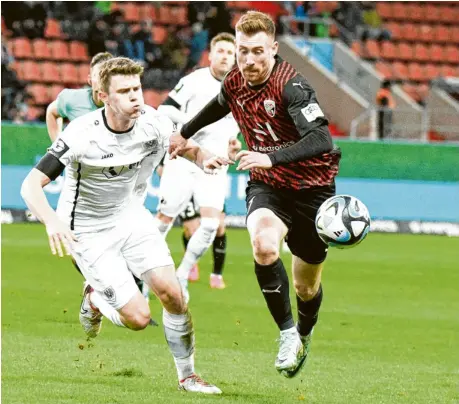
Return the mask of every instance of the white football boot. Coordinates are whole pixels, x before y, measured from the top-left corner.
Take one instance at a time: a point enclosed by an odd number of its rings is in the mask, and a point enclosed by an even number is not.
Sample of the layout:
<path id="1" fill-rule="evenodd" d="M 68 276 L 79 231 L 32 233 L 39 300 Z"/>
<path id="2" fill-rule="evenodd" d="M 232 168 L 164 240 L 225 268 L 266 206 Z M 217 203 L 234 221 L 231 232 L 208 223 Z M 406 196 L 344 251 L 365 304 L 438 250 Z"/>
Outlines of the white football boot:
<path id="1" fill-rule="evenodd" d="M 279 342 L 279 351 L 275 361 L 275 367 L 277 371 L 286 377 L 290 377 L 289 374 L 295 371 L 302 364 L 301 361 L 304 355 L 304 347 L 299 334 L 295 327 L 291 329 L 281 332 Z"/>
<path id="2" fill-rule="evenodd" d="M 93 292 L 93 288 L 86 282 L 84 282 L 83 297 L 80 309 L 79 318 L 81 324 L 85 332 L 89 337 L 94 338 L 99 334 L 101 328 L 103 316 L 100 311 L 91 304 L 90 299 L 90 293 Z"/>
<path id="3" fill-rule="evenodd" d="M 183 390 L 189 392 L 193 392 L 207 394 L 222 394 L 222 391 L 217 387 L 205 381 L 195 374 L 194 374 L 179 382 L 179 390 Z"/>

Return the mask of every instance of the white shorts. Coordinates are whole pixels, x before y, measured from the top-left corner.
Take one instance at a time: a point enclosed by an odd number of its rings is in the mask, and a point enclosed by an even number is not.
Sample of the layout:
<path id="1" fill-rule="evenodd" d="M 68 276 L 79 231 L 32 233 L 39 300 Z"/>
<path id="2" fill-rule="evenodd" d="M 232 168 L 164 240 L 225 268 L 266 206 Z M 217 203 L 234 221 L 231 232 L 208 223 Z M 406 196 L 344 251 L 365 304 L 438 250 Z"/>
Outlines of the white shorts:
<path id="1" fill-rule="evenodd" d="M 97 291 L 101 293 L 110 305 L 116 309 L 122 308 L 139 291 L 132 274 L 139 278 L 149 270 L 174 264 L 168 246 L 158 230 L 151 213 L 143 207 L 139 207 L 134 211 L 129 213 L 122 219 L 115 222 L 115 226 L 107 230 L 89 233 L 75 233 L 78 240 L 72 254 L 87 281 Z"/>
<path id="2" fill-rule="evenodd" d="M 207 174 L 193 163 L 183 158 L 176 159 L 167 161 L 164 167 L 160 185 L 158 211 L 167 216 L 174 218 L 180 214 L 186 207 L 192 196 L 199 207 L 211 207 L 223 212 L 224 205 L 227 189 L 227 174 L 226 170 L 221 170 L 217 175 Z"/>

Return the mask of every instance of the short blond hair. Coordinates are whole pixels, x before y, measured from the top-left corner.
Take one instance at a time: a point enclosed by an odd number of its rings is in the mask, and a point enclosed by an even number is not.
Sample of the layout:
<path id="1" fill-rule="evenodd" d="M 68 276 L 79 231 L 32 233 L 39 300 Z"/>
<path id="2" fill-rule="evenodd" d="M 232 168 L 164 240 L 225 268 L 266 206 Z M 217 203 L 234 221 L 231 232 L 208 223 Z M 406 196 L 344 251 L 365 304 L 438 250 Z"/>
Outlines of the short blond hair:
<path id="1" fill-rule="evenodd" d="M 90 64 L 90 68 L 92 68 L 97 65 L 113 58 L 114 58 L 113 55 L 107 52 L 99 52 L 101 53 L 97 53 L 92 59 Z"/>
<path id="2" fill-rule="evenodd" d="M 128 58 L 122 57 L 118 57 L 110 59 L 103 64 L 99 73 L 100 86 L 103 91 L 107 93 L 109 89 L 111 78 L 116 75 L 122 75 L 126 76 L 131 75 L 137 75 L 141 76 L 143 74 L 144 68 L 138 63 Z"/>
<path id="3" fill-rule="evenodd" d="M 223 32 L 216 35 L 216 36 L 212 38 L 210 45 L 210 49 L 211 49 L 215 46 L 217 42 L 224 41 L 228 42 L 234 45 L 235 45 L 235 39 L 234 35 L 231 34 L 226 32 Z"/>
<path id="4" fill-rule="evenodd" d="M 249 11 L 240 18 L 235 27 L 236 32 L 238 31 L 250 36 L 256 34 L 260 32 L 265 32 L 269 36 L 275 38 L 276 31 L 275 24 L 271 17 L 264 13 L 256 11 Z"/>

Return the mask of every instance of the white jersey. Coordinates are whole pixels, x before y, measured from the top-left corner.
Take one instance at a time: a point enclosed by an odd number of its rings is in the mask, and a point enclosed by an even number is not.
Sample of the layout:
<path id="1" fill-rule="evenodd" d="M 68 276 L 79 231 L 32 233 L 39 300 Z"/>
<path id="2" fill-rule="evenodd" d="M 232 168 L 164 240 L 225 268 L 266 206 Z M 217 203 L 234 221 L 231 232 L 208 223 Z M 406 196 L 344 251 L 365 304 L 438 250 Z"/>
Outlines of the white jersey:
<path id="1" fill-rule="evenodd" d="M 115 132 L 109 129 L 105 117 L 105 109 L 100 109 L 73 120 L 54 142 L 49 151 L 68 167 L 63 189 L 59 199 L 57 211 L 59 217 L 68 223 L 73 231 L 82 232 L 98 230 L 115 226 L 114 222 L 131 206 L 139 206 L 139 199 L 145 192 L 147 180 L 163 157 L 169 145 L 169 138 L 174 128 L 172 121 L 146 105 L 132 128 L 125 132 Z"/>
<path id="2" fill-rule="evenodd" d="M 175 101 L 180 106 L 180 110 L 185 113 L 190 119 L 196 115 L 210 101 L 219 94 L 221 87 L 221 82 L 212 75 L 209 67 L 199 69 L 182 78 L 173 90 L 169 93 L 169 97 Z M 226 117 L 202 129 L 191 138 L 203 147 L 216 155 L 224 157 L 228 157 L 228 143 L 230 138 L 238 136 L 239 128 L 231 113 L 229 113 Z"/>

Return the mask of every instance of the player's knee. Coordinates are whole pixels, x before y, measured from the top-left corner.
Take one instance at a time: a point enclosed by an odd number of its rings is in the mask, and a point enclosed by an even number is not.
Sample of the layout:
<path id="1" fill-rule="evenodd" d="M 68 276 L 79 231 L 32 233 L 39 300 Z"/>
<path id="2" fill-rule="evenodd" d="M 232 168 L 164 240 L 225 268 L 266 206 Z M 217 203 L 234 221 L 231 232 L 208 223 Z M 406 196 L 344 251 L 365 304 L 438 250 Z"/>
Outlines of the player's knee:
<path id="1" fill-rule="evenodd" d="M 130 328 L 135 331 L 139 331 L 144 329 L 149 325 L 150 319 L 150 314 L 149 310 L 139 310 L 130 316 L 127 320 L 129 324 L 129 328 Z"/>
<path id="2" fill-rule="evenodd" d="M 279 249 L 278 244 L 275 238 L 269 232 L 265 231 L 258 232 L 253 238 L 252 243 L 253 251 L 255 258 L 258 263 L 263 265 L 267 265 L 271 264 L 277 260 L 279 256 Z"/>
<path id="3" fill-rule="evenodd" d="M 176 314 L 181 314 L 185 312 L 185 304 L 184 300 L 180 286 L 176 288 L 169 288 L 158 293 L 158 297 L 163 305 L 169 313 Z"/>
<path id="4" fill-rule="evenodd" d="M 217 230 L 219 226 L 219 219 L 215 218 L 203 218 L 202 217 L 200 226 L 208 239 L 208 240 L 205 241 L 212 242 L 215 237 Z"/>
<path id="5" fill-rule="evenodd" d="M 170 217 L 165 215 L 158 211 L 157 218 L 162 224 L 168 225 L 172 222 L 174 218 Z"/>
<path id="6" fill-rule="evenodd" d="M 296 294 L 300 299 L 304 301 L 308 301 L 314 298 L 318 291 L 318 287 L 312 284 L 299 283 L 294 281 L 294 286 Z"/>

